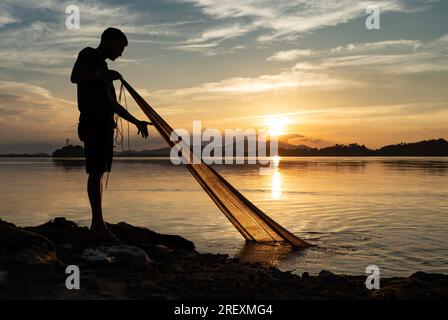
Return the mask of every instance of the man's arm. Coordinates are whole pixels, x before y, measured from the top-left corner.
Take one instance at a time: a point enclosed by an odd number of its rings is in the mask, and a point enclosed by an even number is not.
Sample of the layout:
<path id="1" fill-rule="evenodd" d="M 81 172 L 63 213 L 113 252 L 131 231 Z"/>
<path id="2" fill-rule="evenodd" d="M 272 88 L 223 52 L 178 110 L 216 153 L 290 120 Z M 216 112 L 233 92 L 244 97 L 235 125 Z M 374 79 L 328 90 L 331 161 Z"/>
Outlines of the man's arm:
<path id="1" fill-rule="evenodd" d="M 152 123 L 145 121 L 141 121 L 137 119 L 133 116 L 122 106 L 117 102 L 114 105 L 114 112 L 122 118 L 132 123 L 136 126 L 138 130 L 138 134 L 142 134 L 142 137 L 147 138 L 149 135 L 147 127 L 148 125 L 152 125 Z"/>
<path id="2" fill-rule="evenodd" d="M 110 99 L 113 105 L 113 109 L 116 114 L 122 118 L 132 123 L 136 126 L 138 130 L 138 134 L 142 134 L 142 137 L 147 138 L 149 135 L 147 127 L 148 125 L 152 125 L 152 123 L 145 121 L 141 121 L 137 119 L 128 112 L 123 106 L 118 103 L 114 87 L 112 83 L 111 83 L 107 91 Z"/>
<path id="3" fill-rule="evenodd" d="M 139 120 L 137 119 L 128 112 L 123 106 L 118 103 L 115 91 L 115 89 L 112 83 L 110 83 L 107 87 L 107 93 L 112 104 L 113 104 L 113 108 L 114 112 L 115 113 L 122 118 L 136 125 Z"/>
<path id="4" fill-rule="evenodd" d="M 133 116 L 122 106 L 117 102 L 114 105 L 114 111 L 117 115 L 126 120 L 130 122 L 135 125 L 140 121 Z"/>

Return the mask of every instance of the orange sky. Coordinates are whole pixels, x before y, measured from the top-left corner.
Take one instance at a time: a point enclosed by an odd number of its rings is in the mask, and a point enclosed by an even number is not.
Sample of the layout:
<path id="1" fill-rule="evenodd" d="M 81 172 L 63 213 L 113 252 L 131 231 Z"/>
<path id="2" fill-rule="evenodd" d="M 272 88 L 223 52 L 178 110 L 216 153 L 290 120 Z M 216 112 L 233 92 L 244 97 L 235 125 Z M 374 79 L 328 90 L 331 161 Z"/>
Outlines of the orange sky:
<path id="1" fill-rule="evenodd" d="M 159 6 L 147 3 L 122 5 L 99 1 L 81 5 L 81 26 L 79 30 L 66 30 L 65 25 L 65 2 L 53 1 L 37 4 L 6 0 L 0 4 L 0 71 L 0 153 L 15 152 L 50 152 L 65 143 L 66 138 L 77 144 L 76 126 L 77 122 L 76 89 L 69 81 L 70 70 L 80 49 L 87 46 L 96 47 L 102 30 L 111 25 L 119 27 L 128 35 L 129 44 L 120 60 L 108 63 L 110 68 L 118 70 L 156 109 L 173 127 L 191 129 L 193 120 L 201 120 L 204 128 L 228 129 L 265 127 L 272 119 L 284 118 L 283 133 L 295 135 L 294 143 L 315 146 L 356 142 L 374 148 L 387 144 L 435 138 L 448 138 L 448 94 L 446 88 L 448 81 L 448 32 L 444 14 L 448 9 L 447 2 L 413 3 L 397 0 L 385 0 L 380 2 L 381 30 L 366 30 L 364 22 L 366 17 L 363 2 L 346 0 L 336 2 L 318 1 L 312 8 L 303 1 L 273 2 L 268 6 L 242 1 L 176 1 Z M 149 142 L 136 137 L 136 129 L 131 127 L 133 149 L 149 149 L 164 146 L 154 132 Z M 129 103 L 130 110 L 143 120 L 145 116 L 134 103 Z"/>

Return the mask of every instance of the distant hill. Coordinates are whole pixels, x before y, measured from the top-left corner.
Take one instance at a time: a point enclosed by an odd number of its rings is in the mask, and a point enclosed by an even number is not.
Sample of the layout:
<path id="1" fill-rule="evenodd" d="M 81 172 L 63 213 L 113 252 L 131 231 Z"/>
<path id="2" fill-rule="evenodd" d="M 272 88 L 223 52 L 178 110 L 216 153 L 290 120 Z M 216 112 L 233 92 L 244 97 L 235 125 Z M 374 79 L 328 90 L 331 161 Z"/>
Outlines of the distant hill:
<path id="1" fill-rule="evenodd" d="M 166 147 L 161 149 L 149 150 L 138 151 L 120 152 L 114 152 L 114 157 L 153 157 L 162 156 L 162 157 L 170 155 L 170 148 Z M 61 157 L 59 158 L 67 157 L 71 158 L 80 157 L 84 157 L 84 149 L 81 145 L 72 146 L 74 145 L 69 145 L 61 148 L 53 152 L 53 157 Z"/>
<path id="2" fill-rule="evenodd" d="M 428 140 L 412 143 L 403 143 L 392 145 L 388 145 L 376 150 L 369 149 L 364 145 L 360 145 L 355 143 L 347 145 L 336 144 L 336 145 L 319 149 L 317 148 L 307 148 L 285 149 L 279 148 L 279 155 L 284 156 L 448 156 L 448 141 L 441 139 Z"/>
<path id="3" fill-rule="evenodd" d="M 10 157 L 8 158 L 15 157 L 20 157 L 29 158 L 27 157 L 33 158 L 50 157 L 50 155 L 46 153 L 38 153 L 30 154 L 26 153 L 18 154 L 8 153 L 10 154 L 0 154 L 0 157 L 6 157 L 4 158 Z"/>
<path id="4" fill-rule="evenodd" d="M 415 157 L 422 156 L 431 156 L 436 157 L 443 156 L 448 157 L 448 141 L 444 139 L 440 138 L 438 139 L 426 140 L 413 143 L 402 143 L 384 146 L 378 149 L 369 149 L 364 145 L 360 145 L 356 143 L 345 145 L 341 144 L 337 144 L 333 146 L 321 148 L 314 148 L 303 145 L 295 146 L 288 144 L 279 144 L 279 156 L 411 156 Z M 119 157 L 169 157 L 171 149 L 168 147 L 158 149 L 138 151 L 122 152 L 114 152 L 114 156 Z M 68 145 L 54 151 L 52 157 L 84 157 L 84 147 L 77 145 Z M 26 154 L 10 154 L 1 154 L 0 157 L 50 157 L 47 153 Z M 267 154 L 269 154 L 269 142 L 267 142 Z M 245 143 L 245 150 L 248 150 L 247 140 Z M 234 145 L 234 153 L 237 147 Z M 225 154 L 223 147 L 223 155 Z"/>
<path id="5" fill-rule="evenodd" d="M 403 143 L 392 145 L 385 146 L 375 151 L 376 155 L 383 156 L 448 156 L 448 141 L 441 139 L 435 140 L 427 140 L 414 143 Z"/>
<path id="6" fill-rule="evenodd" d="M 150 150 L 136 151 L 122 152 L 114 152 L 114 156 L 123 157 L 169 157 L 170 155 L 171 148 L 167 147 L 158 149 Z"/>

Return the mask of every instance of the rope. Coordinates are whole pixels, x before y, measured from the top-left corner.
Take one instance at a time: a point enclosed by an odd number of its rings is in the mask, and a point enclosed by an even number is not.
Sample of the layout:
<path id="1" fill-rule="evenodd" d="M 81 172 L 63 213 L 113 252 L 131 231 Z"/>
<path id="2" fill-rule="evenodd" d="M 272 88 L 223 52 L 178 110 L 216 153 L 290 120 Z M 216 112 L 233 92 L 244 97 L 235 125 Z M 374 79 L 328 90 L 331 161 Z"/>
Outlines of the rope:
<path id="1" fill-rule="evenodd" d="M 123 133 L 124 132 L 122 119 L 117 115 L 116 114 L 115 119 L 115 120 L 117 124 L 117 128 L 115 136 L 115 141 L 121 148 L 123 153 L 125 151 L 123 145 L 124 136 Z M 118 101 L 121 105 L 122 100 L 122 96 L 124 100 L 125 109 L 128 110 L 126 94 L 125 95 L 124 85 L 122 84 L 121 83 Z M 129 122 L 127 122 L 127 138 L 128 150 L 126 151 L 130 152 L 130 131 Z"/>
<path id="2" fill-rule="evenodd" d="M 117 115 L 115 115 L 115 121 L 117 124 L 117 128 L 116 128 L 114 140 L 115 140 L 116 144 L 120 146 L 122 150 L 122 152 L 125 152 L 123 145 L 124 136 L 123 133 L 123 123 L 121 118 Z M 124 86 L 125 85 L 121 84 L 119 94 L 118 102 L 121 104 L 122 100 L 122 96 L 123 96 L 125 109 L 128 110 L 127 101 Z M 128 150 L 126 151 L 130 152 L 130 129 L 129 122 L 127 122 L 127 138 Z M 106 182 L 105 189 L 107 189 L 109 177 L 110 172 L 108 171 L 106 179 Z"/>

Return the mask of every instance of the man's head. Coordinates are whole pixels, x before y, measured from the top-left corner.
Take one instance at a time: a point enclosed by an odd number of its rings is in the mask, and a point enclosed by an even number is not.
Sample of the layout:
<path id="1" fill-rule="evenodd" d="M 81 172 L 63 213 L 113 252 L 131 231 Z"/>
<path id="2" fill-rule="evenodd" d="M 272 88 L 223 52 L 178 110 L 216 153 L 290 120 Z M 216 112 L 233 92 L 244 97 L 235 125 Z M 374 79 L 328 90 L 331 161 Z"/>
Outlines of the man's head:
<path id="1" fill-rule="evenodd" d="M 108 28 L 102 33 L 101 38 L 100 46 L 102 47 L 107 58 L 113 61 L 117 58 L 121 56 L 121 55 L 128 43 L 126 35 L 119 29 L 110 27 Z"/>

